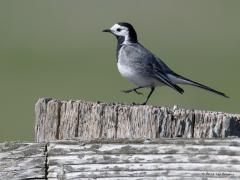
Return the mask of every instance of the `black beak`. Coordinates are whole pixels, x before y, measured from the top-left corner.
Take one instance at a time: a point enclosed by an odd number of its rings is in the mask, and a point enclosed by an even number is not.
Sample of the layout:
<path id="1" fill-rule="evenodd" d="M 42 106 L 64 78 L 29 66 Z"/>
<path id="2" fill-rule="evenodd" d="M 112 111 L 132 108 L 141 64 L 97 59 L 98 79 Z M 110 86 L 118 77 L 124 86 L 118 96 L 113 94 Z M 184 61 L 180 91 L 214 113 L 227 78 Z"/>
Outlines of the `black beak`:
<path id="1" fill-rule="evenodd" d="M 111 32 L 111 30 L 109 29 L 105 29 L 101 32 Z"/>

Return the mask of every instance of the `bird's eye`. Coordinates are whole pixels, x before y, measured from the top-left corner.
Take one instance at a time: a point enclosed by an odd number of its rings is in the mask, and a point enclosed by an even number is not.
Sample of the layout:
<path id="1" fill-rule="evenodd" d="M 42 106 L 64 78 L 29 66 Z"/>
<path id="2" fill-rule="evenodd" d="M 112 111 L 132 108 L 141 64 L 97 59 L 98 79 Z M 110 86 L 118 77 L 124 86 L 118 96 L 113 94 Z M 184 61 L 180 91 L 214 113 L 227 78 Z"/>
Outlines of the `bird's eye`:
<path id="1" fill-rule="evenodd" d="M 117 28 L 116 31 L 120 32 L 122 30 L 119 28 Z"/>

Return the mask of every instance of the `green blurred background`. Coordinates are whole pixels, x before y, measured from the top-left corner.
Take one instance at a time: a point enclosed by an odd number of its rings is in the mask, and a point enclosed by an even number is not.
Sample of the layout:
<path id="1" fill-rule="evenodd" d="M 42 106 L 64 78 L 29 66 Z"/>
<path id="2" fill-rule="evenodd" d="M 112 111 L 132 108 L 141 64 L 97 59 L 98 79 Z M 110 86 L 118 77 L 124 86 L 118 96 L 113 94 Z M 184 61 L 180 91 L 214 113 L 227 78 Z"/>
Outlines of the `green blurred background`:
<path id="1" fill-rule="evenodd" d="M 122 1 L 110 0 L 101 1 L 97 0 L 71 0 L 67 1 L 59 0 L 0 0 L 0 80 L 1 84 L 0 103 L 0 141 L 7 140 L 33 140 L 34 134 L 34 103 L 41 97 L 50 97 L 64 99 L 83 99 L 93 101 L 97 100 L 110 102 L 115 101 L 127 103 L 144 101 L 145 97 L 132 94 L 122 94 L 120 90 L 131 88 L 134 86 L 121 77 L 117 69 L 115 56 L 116 42 L 115 38 L 109 34 L 101 33 L 102 29 L 107 28 L 120 21 L 131 22 L 137 30 L 140 42 L 161 58 L 178 73 L 224 92 L 232 98 L 226 99 L 193 87 L 185 86 L 185 94 L 181 95 L 166 87 L 159 88 L 150 99 L 149 104 L 164 106 L 170 106 L 177 105 L 184 108 L 231 112 L 240 114 L 239 103 L 240 32 L 240 0 L 224 0 L 156 0 L 148 1 L 142 0 Z M 147 91 L 143 91 L 146 96 Z"/>

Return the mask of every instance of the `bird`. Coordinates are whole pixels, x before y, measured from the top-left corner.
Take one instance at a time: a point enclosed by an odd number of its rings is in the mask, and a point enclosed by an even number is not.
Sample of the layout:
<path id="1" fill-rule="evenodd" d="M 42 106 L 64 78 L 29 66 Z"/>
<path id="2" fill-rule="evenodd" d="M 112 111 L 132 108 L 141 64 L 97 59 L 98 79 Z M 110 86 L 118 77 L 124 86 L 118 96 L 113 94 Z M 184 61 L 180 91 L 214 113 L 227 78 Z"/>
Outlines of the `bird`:
<path id="1" fill-rule="evenodd" d="M 178 84 L 182 84 L 191 85 L 211 92 L 224 97 L 230 98 L 222 92 L 216 90 L 200 83 L 196 82 L 176 73 L 165 63 L 159 58 L 141 44 L 138 40 L 137 34 L 134 28 L 130 23 L 126 22 L 120 22 L 115 24 L 110 28 L 102 30 L 104 32 L 108 32 L 114 35 L 117 39 L 117 47 L 116 51 L 117 65 L 119 71 L 122 76 L 132 83 L 136 85 L 136 87 L 131 89 L 123 90 L 124 93 L 134 92 L 138 94 L 143 94 L 137 90 L 144 88 L 150 88 L 150 91 L 145 101 L 140 105 L 146 105 L 148 101 L 153 93 L 156 87 L 163 86 L 168 86 L 183 95 L 184 91 Z"/>

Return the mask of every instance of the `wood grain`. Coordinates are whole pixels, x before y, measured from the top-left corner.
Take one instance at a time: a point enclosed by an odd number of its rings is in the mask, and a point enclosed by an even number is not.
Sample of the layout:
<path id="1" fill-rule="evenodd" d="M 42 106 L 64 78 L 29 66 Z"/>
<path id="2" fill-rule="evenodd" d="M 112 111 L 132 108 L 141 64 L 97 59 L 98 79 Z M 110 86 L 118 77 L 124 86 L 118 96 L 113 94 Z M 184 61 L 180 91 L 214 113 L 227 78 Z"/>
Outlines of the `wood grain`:
<path id="1" fill-rule="evenodd" d="M 51 179 L 59 178 L 68 179 L 100 178 L 109 179 L 189 179 L 201 179 L 205 178 L 212 179 L 235 179 L 240 178 L 240 155 L 239 151 L 240 143 L 240 139 L 214 140 L 211 139 L 207 140 L 171 139 L 165 139 L 149 141 L 143 140 L 119 140 L 110 140 L 80 141 L 59 141 L 55 143 L 50 143 L 48 149 L 48 178 Z"/>
<path id="2" fill-rule="evenodd" d="M 64 101 L 48 98 L 40 98 L 36 104 L 35 109 L 36 114 L 35 137 L 36 142 L 46 142 L 54 140 L 72 139 L 77 138 L 84 140 L 89 140 L 97 138 L 105 138 L 109 139 L 124 138 L 148 138 L 152 139 L 159 138 L 172 138 L 176 137 L 191 138 L 222 138 L 235 136 L 240 138 L 240 115 L 221 112 L 215 112 L 195 110 L 190 110 L 175 108 L 135 105 L 128 105 L 111 103 L 89 102 L 80 100 L 76 101 Z"/>
<path id="3" fill-rule="evenodd" d="M 51 180 L 88 179 L 118 179 L 122 180 L 127 179 L 133 180 L 138 179 L 240 179 L 240 138 L 229 139 L 189 139 L 185 138 L 169 139 L 164 139 L 151 140 L 141 139 L 98 139 L 85 141 L 75 140 L 67 140 L 45 143 L 32 143 L 10 142 L 0 143 L 0 179 L 11 179 L 15 180 L 24 179 L 47 179 Z"/>
<path id="4" fill-rule="evenodd" d="M 9 179 L 13 180 L 24 179 L 46 179 L 45 166 L 46 161 L 45 146 L 47 145 L 40 143 L 28 143 L 12 142 L 8 142 L 6 143 L 0 143 L 0 179 L 6 180 Z"/>

